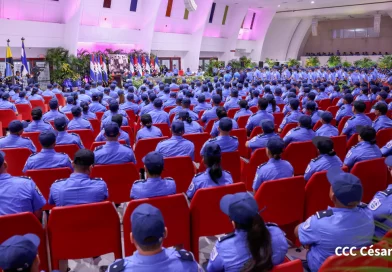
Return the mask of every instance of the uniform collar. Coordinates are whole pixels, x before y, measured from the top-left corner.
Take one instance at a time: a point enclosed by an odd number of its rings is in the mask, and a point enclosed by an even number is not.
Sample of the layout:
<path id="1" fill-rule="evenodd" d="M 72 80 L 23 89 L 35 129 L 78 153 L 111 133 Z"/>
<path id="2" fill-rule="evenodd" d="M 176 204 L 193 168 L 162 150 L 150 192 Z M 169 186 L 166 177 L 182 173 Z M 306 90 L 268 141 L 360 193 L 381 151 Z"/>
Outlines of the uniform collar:
<path id="1" fill-rule="evenodd" d="M 11 177 L 11 175 L 7 173 L 2 173 L 4 174 L 0 174 L 0 180 L 5 179 L 7 179 Z"/>
<path id="2" fill-rule="evenodd" d="M 334 212 L 346 212 L 357 211 L 358 209 L 358 207 L 352 208 L 354 209 L 342 208 L 332 207 L 328 207 L 328 210 L 332 210 Z"/>
<path id="3" fill-rule="evenodd" d="M 149 179 L 148 177 L 146 181 L 148 182 L 151 181 L 152 182 L 156 182 L 162 180 L 162 178 L 160 177 L 155 177 L 153 178 L 149 177 Z"/>
<path id="4" fill-rule="evenodd" d="M 47 149 L 43 148 L 41 151 L 41 153 L 55 153 L 57 152 L 53 149 Z"/>
<path id="5" fill-rule="evenodd" d="M 90 179 L 89 175 L 88 174 L 80 173 L 72 173 L 70 176 L 70 178 L 85 178 Z"/>
<path id="6" fill-rule="evenodd" d="M 170 138 L 173 139 L 180 140 L 184 138 L 181 136 L 176 136 L 174 135 Z"/>
<path id="7" fill-rule="evenodd" d="M 107 141 L 105 145 L 110 146 L 114 146 L 119 145 L 121 144 L 117 141 Z"/>
<path id="8" fill-rule="evenodd" d="M 275 163 L 282 161 L 281 160 L 280 158 L 279 160 L 272 158 L 271 157 L 268 161 L 268 162 Z"/>

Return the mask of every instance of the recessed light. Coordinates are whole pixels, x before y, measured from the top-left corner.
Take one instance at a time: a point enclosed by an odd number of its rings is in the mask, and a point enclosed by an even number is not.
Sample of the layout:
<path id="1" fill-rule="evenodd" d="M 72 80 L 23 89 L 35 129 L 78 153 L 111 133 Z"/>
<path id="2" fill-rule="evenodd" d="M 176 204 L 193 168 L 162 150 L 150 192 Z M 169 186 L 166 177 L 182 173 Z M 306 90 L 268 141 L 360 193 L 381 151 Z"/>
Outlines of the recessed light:
<path id="1" fill-rule="evenodd" d="M 278 5 L 278 7 L 281 7 L 281 5 Z"/>
<path id="2" fill-rule="evenodd" d="M 311 4 L 314 4 L 315 2 L 316 1 L 311 1 Z"/>

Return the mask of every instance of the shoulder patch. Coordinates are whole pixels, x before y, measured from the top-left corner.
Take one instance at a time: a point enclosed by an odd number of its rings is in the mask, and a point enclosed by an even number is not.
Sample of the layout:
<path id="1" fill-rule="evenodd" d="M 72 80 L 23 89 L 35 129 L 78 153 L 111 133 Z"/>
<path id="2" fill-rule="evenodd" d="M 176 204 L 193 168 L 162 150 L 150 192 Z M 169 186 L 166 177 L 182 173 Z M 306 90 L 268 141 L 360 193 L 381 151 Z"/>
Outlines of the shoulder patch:
<path id="1" fill-rule="evenodd" d="M 316 212 L 316 215 L 318 219 L 324 218 L 325 217 L 329 217 L 333 215 L 333 211 L 331 210 L 326 210 L 322 211 Z"/>
<path id="2" fill-rule="evenodd" d="M 125 267 L 124 264 L 124 259 L 122 259 L 110 265 L 108 269 L 108 272 L 119 272 L 123 271 Z"/>
<path id="3" fill-rule="evenodd" d="M 169 140 L 170 138 L 162 140 L 159 142 L 159 143 Z"/>
<path id="4" fill-rule="evenodd" d="M 91 178 L 91 180 L 104 180 L 101 178 Z"/>
<path id="5" fill-rule="evenodd" d="M 357 207 L 364 208 L 366 208 L 368 205 L 365 203 L 361 202 L 361 203 L 357 205 Z"/>
<path id="6" fill-rule="evenodd" d="M 270 222 L 265 223 L 266 226 L 270 226 L 279 227 L 277 224 Z"/>
<path id="7" fill-rule="evenodd" d="M 213 138 L 212 138 L 207 141 L 209 142 L 216 141 L 217 139 L 217 137 Z"/>
<path id="8" fill-rule="evenodd" d="M 347 120 L 353 120 L 357 117 L 356 116 L 352 116 L 352 117 Z"/>
<path id="9" fill-rule="evenodd" d="M 266 134 L 263 133 L 256 136 L 259 138 L 260 138 L 264 136 Z"/>
<path id="10" fill-rule="evenodd" d="M 75 133 L 70 133 L 71 135 L 76 136 L 80 138 L 79 134 Z"/>
<path id="11" fill-rule="evenodd" d="M 226 235 L 219 238 L 218 241 L 221 242 L 227 239 L 229 239 L 235 236 L 235 235 L 234 231 L 233 233 L 230 233 Z"/>
<path id="12" fill-rule="evenodd" d="M 182 260 L 187 261 L 194 261 L 194 258 L 191 252 L 183 250 L 179 250 L 177 251 L 180 256 L 178 257 Z"/>
<path id="13" fill-rule="evenodd" d="M 298 128 L 294 128 L 293 131 L 297 131 L 300 130 L 300 127 L 296 127 Z"/>
<path id="14" fill-rule="evenodd" d="M 138 180 L 134 182 L 134 184 L 139 183 L 143 183 L 147 181 L 143 179 L 140 180 Z"/>
<path id="15" fill-rule="evenodd" d="M 267 162 L 266 162 L 262 164 L 257 167 L 257 169 L 259 169 L 263 166 L 267 164 Z"/>
<path id="16" fill-rule="evenodd" d="M 387 196 L 392 195 L 392 189 L 389 189 L 379 192 Z"/>
<path id="17" fill-rule="evenodd" d="M 28 157 L 32 157 L 38 154 L 39 153 L 33 153 Z"/>
<path id="18" fill-rule="evenodd" d="M 103 148 L 103 145 L 97 147 L 93 150 L 96 151 L 97 151 Z"/>
<path id="19" fill-rule="evenodd" d="M 315 158 L 310 161 L 315 162 L 321 158 L 321 156 L 319 156 Z"/>
<path id="20" fill-rule="evenodd" d="M 64 179 L 59 179 L 54 182 L 54 183 L 61 182 L 67 180 L 66 178 L 62 178 Z"/>
<path id="21" fill-rule="evenodd" d="M 171 177 L 166 177 L 163 179 L 168 180 L 175 180 Z"/>

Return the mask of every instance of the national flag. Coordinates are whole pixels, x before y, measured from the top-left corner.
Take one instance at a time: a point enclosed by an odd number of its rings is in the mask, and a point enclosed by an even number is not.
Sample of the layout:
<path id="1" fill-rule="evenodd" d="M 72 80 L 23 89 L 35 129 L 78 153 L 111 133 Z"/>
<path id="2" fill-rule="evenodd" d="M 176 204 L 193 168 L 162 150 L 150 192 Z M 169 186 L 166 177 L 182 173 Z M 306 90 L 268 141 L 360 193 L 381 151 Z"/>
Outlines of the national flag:
<path id="1" fill-rule="evenodd" d="M 137 65 L 136 69 L 138 73 L 139 76 L 142 76 L 143 75 L 142 64 L 140 55 L 137 59 Z"/>
<path id="2" fill-rule="evenodd" d="M 95 66 L 95 63 L 94 56 L 92 53 L 90 56 L 90 77 L 92 81 L 97 81 Z"/>
<path id="3" fill-rule="evenodd" d="M 160 73 L 159 61 L 157 55 L 155 58 L 155 69 L 156 73 Z"/>
<path id="4" fill-rule="evenodd" d="M 134 59 L 131 55 L 130 62 L 130 67 L 129 65 L 130 72 L 133 76 L 135 72 L 134 63 L 133 65 L 134 61 Z"/>
<path id="5" fill-rule="evenodd" d="M 141 59 L 142 63 L 141 62 L 143 74 L 144 76 L 146 72 L 146 60 L 144 54 Z"/>
<path id="6" fill-rule="evenodd" d="M 23 75 L 31 73 L 29 72 L 29 68 L 28 66 L 26 54 L 24 44 L 24 38 L 22 38 L 22 42 L 21 57 L 22 66 L 21 67 L 21 74 Z"/>
<path id="7" fill-rule="evenodd" d="M 97 54 L 95 59 L 96 59 L 97 75 L 97 81 L 102 81 L 102 70 L 99 56 Z"/>
<path id="8" fill-rule="evenodd" d="M 5 71 L 4 73 L 5 77 L 12 77 L 13 75 L 13 69 L 14 67 L 12 54 L 11 49 L 9 45 L 9 40 L 7 41 L 6 58 L 6 64 Z"/>
<path id="9" fill-rule="evenodd" d="M 155 63 L 154 65 L 155 62 L 154 57 L 153 59 L 150 55 L 150 62 L 151 72 L 152 74 L 155 73 Z"/>
<path id="10" fill-rule="evenodd" d="M 151 74 L 150 60 L 148 56 L 146 56 L 146 70 L 148 74 Z"/>
<path id="11" fill-rule="evenodd" d="M 100 61 L 101 67 L 103 74 L 102 72 L 103 81 L 106 82 L 108 81 L 108 73 L 106 64 L 106 60 L 104 56 L 100 55 Z"/>

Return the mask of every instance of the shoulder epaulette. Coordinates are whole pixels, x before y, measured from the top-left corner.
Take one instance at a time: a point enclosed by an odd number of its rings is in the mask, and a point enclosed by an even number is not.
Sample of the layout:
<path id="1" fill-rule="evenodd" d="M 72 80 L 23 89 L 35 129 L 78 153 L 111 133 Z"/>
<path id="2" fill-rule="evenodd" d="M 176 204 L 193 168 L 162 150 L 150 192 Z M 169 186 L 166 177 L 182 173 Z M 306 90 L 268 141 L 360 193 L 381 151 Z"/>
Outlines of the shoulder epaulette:
<path id="1" fill-rule="evenodd" d="M 377 119 L 372 122 L 375 123 L 380 119 L 378 117 Z"/>
<path id="2" fill-rule="evenodd" d="M 329 217 L 333 215 L 333 211 L 331 210 L 326 210 L 322 211 L 316 212 L 316 215 L 318 219 L 324 218 L 325 217 Z"/>
<path id="3" fill-rule="evenodd" d="M 256 136 L 259 138 L 260 138 L 264 136 L 266 134 L 263 133 Z"/>
<path id="4" fill-rule="evenodd" d="M 197 177 L 203 174 L 205 172 L 199 172 L 201 173 L 197 173 L 194 177 Z"/>
<path id="5" fill-rule="evenodd" d="M 296 127 L 298 128 L 294 128 L 293 131 L 297 131 L 300 130 L 300 127 Z"/>
<path id="6" fill-rule="evenodd" d="M 39 153 L 33 153 L 28 157 L 32 157 L 38 154 Z"/>
<path id="7" fill-rule="evenodd" d="M 351 120 L 352 120 L 356 118 L 356 116 L 352 116 L 352 117 L 348 119 Z"/>
<path id="8" fill-rule="evenodd" d="M 235 235 L 234 231 L 233 233 L 230 233 L 226 235 L 219 238 L 218 241 L 221 242 L 227 239 L 231 238 L 235 236 Z"/>
<path id="9" fill-rule="evenodd" d="M 159 142 L 159 143 L 169 140 L 170 138 L 166 139 L 164 139 Z"/>
<path id="10" fill-rule="evenodd" d="M 31 180 L 31 177 L 27 176 L 20 176 L 18 177 L 26 179 Z"/>
<path id="11" fill-rule="evenodd" d="M 91 178 L 91 180 L 104 180 L 101 178 Z"/>
<path id="12" fill-rule="evenodd" d="M 266 162 L 262 164 L 257 167 L 257 169 L 259 169 L 263 166 L 267 164 L 267 162 Z"/>
<path id="13" fill-rule="evenodd" d="M 132 147 L 131 146 L 127 144 L 124 144 L 122 145 L 128 148 L 132 149 Z"/>
<path id="14" fill-rule="evenodd" d="M 179 250 L 177 251 L 179 255 L 179 257 L 180 259 L 186 261 L 194 261 L 194 258 L 191 252 L 184 250 Z"/>
<path id="15" fill-rule="evenodd" d="M 279 227 L 276 223 L 268 222 L 264 224 L 267 226 L 270 226 Z"/>
<path id="16" fill-rule="evenodd" d="M 62 179 L 58 179 L 53 183 L 55 183 L 67 180 L 68 179 L 64 178 Z"/>
<path id="17" fill-rule="evenodd" d="M 163 179 L 170 180 L 175 180 L 171 177 L 166 177 Z"/>
<path id="18" fill-rule="evenodd" d="M 222 170 L 225 172 L 231 175 L 232 174 L 228 171 L 226 170 Z"/>
<path id="19" fill-rule="evenodd" d="M 345 106 L 343 104 L 340 109 L 344 110 L 345 108 Z"/>
<path id="20" fill-rule="evenodd" d="M 359 146 L 361 144 L 359 143 L 355 145 L 351 148 L 355 148 Z"/>
<path id="21" fill-rule="evenodd" d="M 287 113 L 286 116 L 287 117 L 291 115 L 293 113 L 291 111 Z"/>
<path id="22" fill-rule="evenodd" d="M 257 113 L 255 113 L 251 115 L 251 117 L 255 116 Z"/>
<path id="23" fill-rule="evenodd" d="M 21 136 L 21 138 L 29 140 L 31 139 L 28 137 Z"/>
<path id="24" fill-rule="evenodd" d="M 368 205 L 366 203 L 362 203 L 361 201 L 361 203 L 357 205 L 357 207 L 362 208 L 366 208 Z"/>
<path id="25" fill-rule="evenodd" d="M 208 140 L 209 142 L 214 141 L 218 140 L 217 139 L 217 137 L 213 138 L 212 138 Z"/>
<path id="26" fill-rule="evenodd" d="M 135 180 L 134 184 L 139 183 L 143 183 L 147 181 L 143 179 L 141 179 L 136 181 Z"/>
<path id="27" fill-rule="evenodd" d="M 50 124 L 50 123 L 46 121 L 42 121 L 45 122 L 43 123 Z"/>
<path id="28" fill-rule="evenodd" d="M 238 137 L 234 136 L 229 136 L 232 138 L 238 140 Z"/>
<path id="29" fill-rule="evenodd" d="M 319 156 L 315 158 L 310 161 L 315 162 L 321 158 L 321 156 Z"/>
<path id="30" fill-rule="evenodd" d="M 120 272 L 124 270 L 125 268 L 124 263 L 125 263 L 124 259 L 121 259 L 116 262 L 115 262 L 108 267 L 108 272 Z"/>
<path id="31" fill-rule="evenodd" d="M 381 193 L 387 196 L 392 195 L 392 189 L 386 189 L 388 190 L 381 191 Z"/>
<path id="32" fill-rule="evenodd" d="M 93 150 L 96 151 L 97 151 L 103 148 L 103 145 L 97 147 Z"/>
<path id="33" fill-rule="evenodd" d="M 69 133 L 74 136 L 76 136 L 80 138 L 79 134 L 75 133 L 71 133 L 73 132 Z"/>

